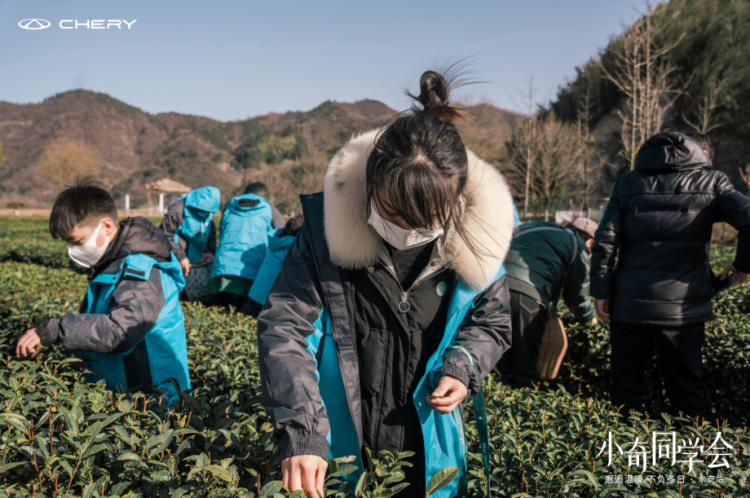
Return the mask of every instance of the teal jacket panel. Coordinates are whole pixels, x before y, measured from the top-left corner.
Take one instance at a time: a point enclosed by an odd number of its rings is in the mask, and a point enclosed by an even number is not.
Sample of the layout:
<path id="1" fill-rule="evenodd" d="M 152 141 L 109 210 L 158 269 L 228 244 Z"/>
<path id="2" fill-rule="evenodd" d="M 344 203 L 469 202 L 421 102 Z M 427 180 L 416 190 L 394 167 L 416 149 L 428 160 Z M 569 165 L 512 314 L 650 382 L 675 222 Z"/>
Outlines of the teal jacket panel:
<path id="1" fill-rule="evenodd" d="M 279 273 L 288 249 L 293 243 L 296 237 L 289 235 L 280 237 L 276 236 L 270 237 L 268 241 L 268 251 L 256 276 L 248 295 L 252 299 L 257 303 L 264 304 Z M 276 231 L 277 236 L 284 229 L 280 229 Z"/>
<path id="2" fill-rule="evenodd" d="M 268 247 L 269 235 L 276 233 L 272 226 L 272 212 L 269 203 L 263 198 L 254 194 L 246 194 L 232 199 L 225 209 L 221 219 L 219 246 L 215 255 L 212 278 L 223 275 L 240 277 L 250 280 L 254 280 L 264 260 Z"/>

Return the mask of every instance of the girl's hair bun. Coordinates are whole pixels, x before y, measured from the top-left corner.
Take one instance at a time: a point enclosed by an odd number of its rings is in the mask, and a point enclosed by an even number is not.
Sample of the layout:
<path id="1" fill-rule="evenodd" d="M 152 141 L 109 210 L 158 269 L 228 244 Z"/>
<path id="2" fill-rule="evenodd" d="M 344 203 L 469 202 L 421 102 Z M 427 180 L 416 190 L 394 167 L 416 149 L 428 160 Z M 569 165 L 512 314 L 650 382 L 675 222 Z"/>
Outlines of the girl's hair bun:
<path id="1" fill-rule="evenodd" d="M 411 110 L 418 115 L 428 115 L 442 122 L 453 123 L 471 120 L 470 114 L 450 104 L 450 94 L 456 88 L 463 85 L 477 83 L 469 80 L 460 73 L 465 72 L 467 64 L 465 60 L 461 60 L 449 65 L 443 69 L 425 71 L 420 78 L 420 95 L 415 95 L 406 90 L 406 94 L 422 106 L 412 105 Z"/>

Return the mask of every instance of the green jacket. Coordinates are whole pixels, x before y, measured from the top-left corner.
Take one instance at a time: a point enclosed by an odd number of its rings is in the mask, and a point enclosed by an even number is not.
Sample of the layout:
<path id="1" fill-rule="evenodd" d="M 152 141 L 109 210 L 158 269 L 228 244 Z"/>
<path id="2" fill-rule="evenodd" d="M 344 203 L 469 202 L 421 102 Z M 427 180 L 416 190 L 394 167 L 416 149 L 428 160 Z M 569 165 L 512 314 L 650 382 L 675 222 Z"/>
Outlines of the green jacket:
<path id="1" fill-rule="evenodd" d="M 562 299 L 580 322 L 588 321 L 594 318 L 596 314 L 590 298 L 590 263 L 589 250 L 583 241 L 573 230 L 565 229 L 553 222 L 534 222 L 521 225 L 518 232 L 515 236 L 504 264 L 507 272 L 509 289 L 526 295 L 543 303 L 548 307 L 555 298 L 564 277 L 565 281 L 562 287 Z M 577 244 L 577 253 L 565 277 L 565 272 L 571 260 L 573 248 L 573 236 Z"/>

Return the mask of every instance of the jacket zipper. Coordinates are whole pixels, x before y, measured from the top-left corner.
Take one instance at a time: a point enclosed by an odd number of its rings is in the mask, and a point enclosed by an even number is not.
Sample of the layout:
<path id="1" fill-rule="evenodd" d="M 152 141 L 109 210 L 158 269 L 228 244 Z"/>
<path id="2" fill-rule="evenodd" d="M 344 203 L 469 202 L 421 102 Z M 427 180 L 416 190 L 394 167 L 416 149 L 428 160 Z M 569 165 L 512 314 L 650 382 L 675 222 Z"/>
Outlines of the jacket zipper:
<path id="1" fill-rule="evenodd" d="M 398 304 L 397 308 L 400 313 L 405 313 L 409 311 L 411 307 L 408 301 L 408 295 L 411 290 L 415 287 L 421 283 L 425 281 L 437 272 L 437 270 L 432 272 L 425 276 L 417 279 L 405 292 L 392 267 L 392 260 L 390 265 L 386 265 L 387 269 L 394 278 L 401 292 L 401 300 Z"/>

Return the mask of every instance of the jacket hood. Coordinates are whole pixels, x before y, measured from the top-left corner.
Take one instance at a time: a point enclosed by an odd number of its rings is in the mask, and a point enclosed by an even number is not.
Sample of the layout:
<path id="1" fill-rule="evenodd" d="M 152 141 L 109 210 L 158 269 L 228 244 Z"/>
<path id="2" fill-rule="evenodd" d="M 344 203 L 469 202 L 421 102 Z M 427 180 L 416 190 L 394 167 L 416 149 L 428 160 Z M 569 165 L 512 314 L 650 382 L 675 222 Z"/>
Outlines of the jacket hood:
<path id="1" fill-rule="evenodd" d="M 640 149 L 635 160 L 635 170 L 646 172 L 663 173 L 712 168 L 712 162 L 698 144 L 682 133 L 674 132 L 664 132 L 655 135 L 646 141 Z"/>
<path id="2" fill-rule="evenodd" d="M 255 194 L 246 194 L 233 198 L 224 210 L 231 210 L 237 212 L 244 212 L 264 209 L 265 208 L 270 208 L 269 203 L 262 197 Z"/>
<path id="3" fill-rule="evenodd" d="M 510 245 L 515 224 L 513 203 L 509 189 L 502 175 L 493 167 L 467 149 L 469 169 L 467 183 L 463 194 L 465 201 L 462 219 L 469 233 L 474 236 L 478 247 L 483 248 L 490 256 L 475 257 L 466 244 L 454 230 L 449 230 L 442 236 L 446 255 L 450 266 L 469 288 L 483 288 L 490 284 L 500 270 Z M 366 163 L 381 129 L 376 129 L 355 137 L 337 152 L 328 167 L 324 183 L 324 219 L 325 235 L 332 261 L 335 265 L 349 269 L 368 267 L 376 262 L 382 242 L 375 229 L 368 224 L 368 210 L 366 188 Z"/>
<path id="4" fill-rule="evenodd" d="M 221 194 L 218 188 L 211 186 L 206 186 L 193 190 L 186 195 L 185 200 L 185 206 L 210 213 L 216 213 L 219 209 L 221 198 Z"/>
<path id="5" fill-rule="evenodd" d="M 93 275 L 103 272 L 113 262 L 134 254 L 143 254 L 152 258 L 161 263 L 171 260 L 171 246 L 165 235 L 154 225 L 144 217 L 132 217 L 121 221 L 117 235 L 99 262 L 91 268 Z"/>

